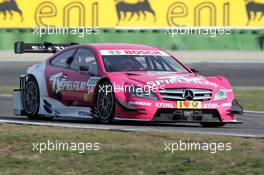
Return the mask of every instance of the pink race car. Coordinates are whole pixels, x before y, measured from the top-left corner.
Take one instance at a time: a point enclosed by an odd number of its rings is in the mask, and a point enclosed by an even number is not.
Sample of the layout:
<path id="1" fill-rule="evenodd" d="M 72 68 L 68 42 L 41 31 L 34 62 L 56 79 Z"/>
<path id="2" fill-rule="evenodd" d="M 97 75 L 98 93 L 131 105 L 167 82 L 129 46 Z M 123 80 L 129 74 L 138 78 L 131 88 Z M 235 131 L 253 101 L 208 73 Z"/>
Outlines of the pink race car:
<path id="1" fill-rule="evenodd" d="M 225 78 L 220 76 L 210 77 L 204 77 L 200 75 L 194 70 L 189 68 L 168 53 L 157 48 L 143 45 L 121 44 L 95 44 L 81 45 L 74 43 L 68 45 L 47 43 L 41 44 L 33 44 L 21 42 L 15 43 L 15 53 L 19 54 L 26 53 L 55 53 L 45 61 L 39 64 L 31 66 L 27 71 L 25 75 L 21 75 L 20 80 L 20 89 L 14 91 L 14 98 L 15 102 L 14 110 L 16 115 L 24 115 L 31 119 L 36 119 L 40 117 L 62 118 L 67 117 L 73 117 L 99 120 L 101 123 L 109 123 L 114 120 L 152 121 L 163 122 L 178 122 L 199 123 L 203 126 L 212 127 L 224 126 L 227 123 L 241 123 L 236 120 L 235 114 L 243 114 L 243 109 L 238 103 L 234 96 L 234 93 L 230 84 Z"/>

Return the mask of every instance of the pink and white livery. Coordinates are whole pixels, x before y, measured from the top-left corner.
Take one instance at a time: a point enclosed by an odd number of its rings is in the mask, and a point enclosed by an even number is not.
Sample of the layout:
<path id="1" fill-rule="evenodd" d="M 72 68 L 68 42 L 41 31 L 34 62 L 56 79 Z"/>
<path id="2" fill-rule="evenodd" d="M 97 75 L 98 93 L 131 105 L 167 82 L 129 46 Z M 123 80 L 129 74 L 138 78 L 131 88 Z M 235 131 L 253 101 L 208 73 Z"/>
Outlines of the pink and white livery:
<path id="1" fill-rule="evenodd" d="M 203 126 L 210 127 L 216 127 L 225 125 L 227 123 L 241 123 L 236 120 L 235 114 L 243 114 L 243 110 L 234 97 L 234 93 L 230 84 L 225 78 L 220 76 L 208 77 L 201 76 L 194 70 L 189 68 L 168 53 L 157 48 L 143 45 L 121 44 L 96 44 L 80 45 L 75 43 L 69 44 L 54 44 L 50 43 L 38 44 L 19 42 L 15 44 L 15 53 L 19 54 L 26 53 L 55 53 L 42 63 L 31 66 L 27 71 L 25 75 L 21 75 L 20 80 L 20 89 L 14 91 L 14 98 L 15 102 L 14 111 L 16 115 L 24 115 L 31 119 L 36 119 L 40 117 L 62 118 L 67 117 L 71 117 L 84 118 L 92 120 L 98 120 L 103 123 L 109 123 L 115 120 L 150 121 L 165 122 L 178 122 L 199 123 Z"/>

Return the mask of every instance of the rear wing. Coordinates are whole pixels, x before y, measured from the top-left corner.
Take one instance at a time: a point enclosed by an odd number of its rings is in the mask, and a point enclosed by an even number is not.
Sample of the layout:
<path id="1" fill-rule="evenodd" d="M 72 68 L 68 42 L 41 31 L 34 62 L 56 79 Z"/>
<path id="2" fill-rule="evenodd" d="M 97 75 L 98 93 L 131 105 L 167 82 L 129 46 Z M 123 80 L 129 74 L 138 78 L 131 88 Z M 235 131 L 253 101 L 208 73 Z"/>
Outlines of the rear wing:
<path id="1" fill-rule="evenodd" d="M 16 42 L 14 45 L 14 53 L 16 54 L 33 53 L 55 53 L 64 49 L 67 47 L 75 45 L 79 45 L 78 43 L 62 44 L 55 44 L 47 42 L 43 43 L 32 43 Z"/>

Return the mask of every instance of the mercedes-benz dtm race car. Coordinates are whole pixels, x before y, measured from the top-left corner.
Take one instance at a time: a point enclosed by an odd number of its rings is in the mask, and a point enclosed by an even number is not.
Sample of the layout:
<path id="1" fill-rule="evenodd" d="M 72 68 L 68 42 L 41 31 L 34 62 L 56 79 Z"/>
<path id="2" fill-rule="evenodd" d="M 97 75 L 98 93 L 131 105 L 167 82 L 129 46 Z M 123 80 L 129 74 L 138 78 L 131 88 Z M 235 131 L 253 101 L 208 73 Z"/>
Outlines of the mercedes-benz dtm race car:
<path id="1" fill-rule="evenodd" d="M 199 123 L 204 126 L 213 127 L 222 126 L 228 123 L 239 123 L 234 115 L 243 113 L 243 109 L 238 103 L 234 96 L 234 93 L 230 84 L 225 78 L 220 76 L 208 77 L 202 76 L 182 63 L 170 54 L 157 48 L 143 45 L 121 44 L 95 44 L 81 45 L 74 43 L 68 45 L 47 43 L 41 44 L 33 44 L 21 42 L 15 43 L 15 54 L 30 53 L 55 53 L 45 61 L 29 67 L 26 73 L 20 77 L 20 89 L 14 90 L 14 97 L 15 103 L 14 110 L 16 115 L 20 115 L 27 116 L 31 119 L 36 119 L 40 117 L 47 117 L 56 118 L 71 117 L 84 118 L 94 120 L 98 120 L 103 123 L 109 123 L 114 120 L 156 121 L 161 122 L 182 122 Z"/>

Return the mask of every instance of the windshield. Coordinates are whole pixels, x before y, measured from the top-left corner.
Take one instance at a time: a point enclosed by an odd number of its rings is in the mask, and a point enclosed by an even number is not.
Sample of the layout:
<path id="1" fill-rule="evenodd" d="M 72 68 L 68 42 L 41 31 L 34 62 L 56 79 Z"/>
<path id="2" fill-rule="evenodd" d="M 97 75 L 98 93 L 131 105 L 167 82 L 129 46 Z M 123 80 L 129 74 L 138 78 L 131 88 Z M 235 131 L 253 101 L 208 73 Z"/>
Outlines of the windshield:
<path id="1" fill-rule="evenodd" d="M 107 72 L 119 72 L 140 71 L 153 71 L 174 72 L 179 72 L 188 73 L 188 72 L 181 64 L 171 57 L 169 56 L 145 55 L 147 56 L 137 55 L 106 55 L 108 56 L 103 56 L 104 64 Z"/>

